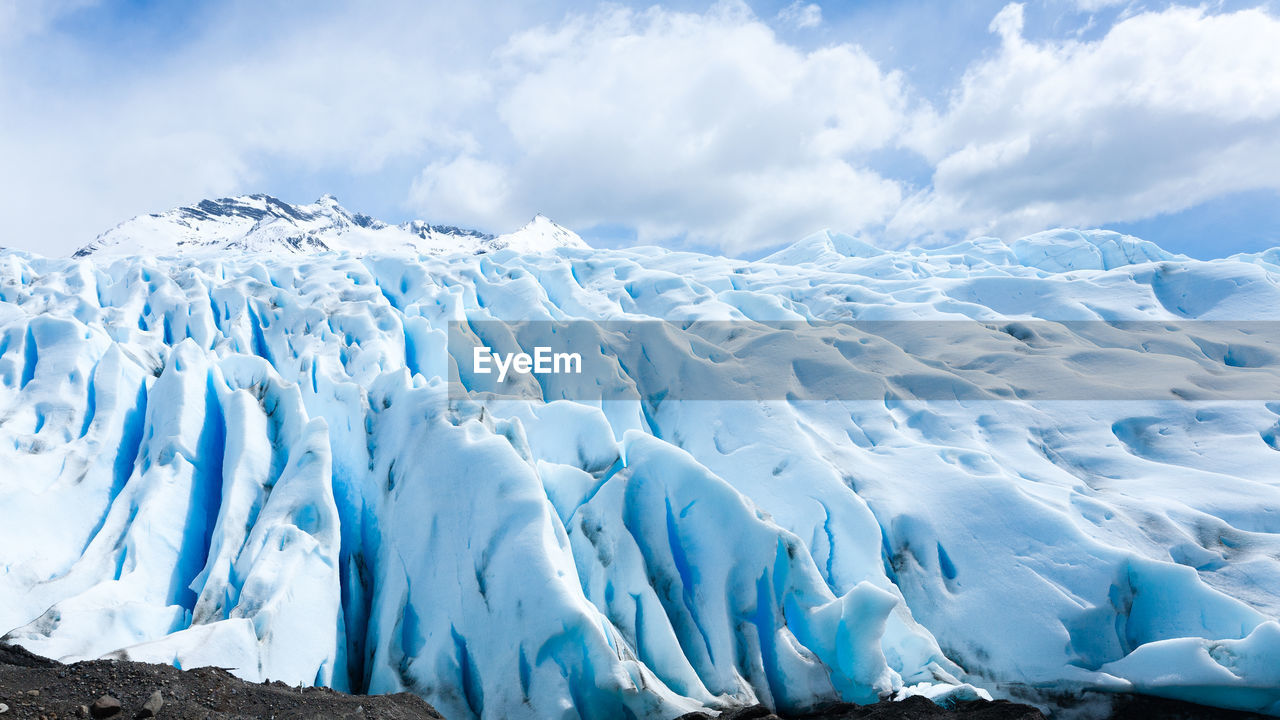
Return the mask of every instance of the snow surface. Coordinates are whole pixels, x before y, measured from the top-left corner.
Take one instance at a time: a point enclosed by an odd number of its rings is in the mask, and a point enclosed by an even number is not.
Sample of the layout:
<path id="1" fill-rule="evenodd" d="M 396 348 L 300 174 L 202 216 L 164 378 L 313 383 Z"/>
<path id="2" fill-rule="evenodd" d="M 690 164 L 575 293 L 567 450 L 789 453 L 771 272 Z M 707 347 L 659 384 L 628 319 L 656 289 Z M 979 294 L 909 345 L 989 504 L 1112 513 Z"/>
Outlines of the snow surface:
<path id="1" fill-rule="evenodd" d="M 405 254 L 483 253 L 507 247 L 524 252 L 544 252 L 560 247 L 587 248 L 579 236 L 540 215 L 519 230 L 496 237 L 479 231 L 414 221 L 396 226 L 344 209 L 333 196 L 327 194 L 311 205 L 294 205 L 261 194 L 203 201 L 195 206 L 179 208 L 163 213 L 135 217 L 106 232 L 76 252 L 75 256 L 165 256 L 235 252 L 296 253 L 311 254 L 335 250 L 359 256 L 366 253 Z"/>
<path id="2" fill-rule="evenodd" d="M 485 255 L 251 255 L 59 259 L 0 252 L 0 632 L 35 652 L 69 660 L 110 655 L 191 666 L 214 663 L 244 676 L 382 692 L 414 690 L 450 717 L 672 717 L 690 709 L 763 701 L 788 709 L 822 700 L 993 695 L 1051 702 L 1047 691 L 1077 688 L 1141 691 L 1280 715 L 1280 401 L 827 401 L 814 375 L 797 371 L 773 402 L 662 401 L 679 373 L 630 374 L 645 401 L 449 399 L 448 322 L 485 320 L 802 319 L 1280 320 L 1280 271 L 1274 252 L 1201 263 L 1115 233 L 1055 231 L 1007 244 L 988 238 L 934 251 L 884 252 L 848 236 L 823 232 L 758 263 L 655 249 L 526 251 L 519 238 Z M 1236 356 L 1274 358 L 1262 341 L 1242 336 Z M 1226 373 L 1268 370 L 1237 366 L 1207 345 L 1204 359 Z M 674 369 L 690 358 L 654 359 Z"/>

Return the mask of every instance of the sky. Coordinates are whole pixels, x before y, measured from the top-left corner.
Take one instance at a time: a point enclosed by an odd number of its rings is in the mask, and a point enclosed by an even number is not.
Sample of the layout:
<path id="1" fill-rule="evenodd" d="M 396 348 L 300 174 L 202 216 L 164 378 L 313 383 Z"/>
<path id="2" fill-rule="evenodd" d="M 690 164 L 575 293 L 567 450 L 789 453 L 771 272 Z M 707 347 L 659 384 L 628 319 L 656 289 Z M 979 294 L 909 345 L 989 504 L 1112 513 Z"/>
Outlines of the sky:
<path id="1" fill-rule="evenodd" d="M 0 0 L 0 245 L 53 255 L 69 252 L 130 217 L 219 197 L 262 192 L 299 204 L 331 192 L 348 208 L 391 222 L 419 219 L 503 233 L 542 212 L 600 247 L 652 244 L 751 258 L 825 228 L 855 234 L 880 247 L 934 246 L 976 236 L 1015 238 L 1052 227 L 1115 228 L 1201 259 L 1280 246 L 1280 9 L 1275 1 L 1179 3 L 1114 0 L 971 0 L 755 0 L 668 3 L 351 1 L 195 0 Z"/>

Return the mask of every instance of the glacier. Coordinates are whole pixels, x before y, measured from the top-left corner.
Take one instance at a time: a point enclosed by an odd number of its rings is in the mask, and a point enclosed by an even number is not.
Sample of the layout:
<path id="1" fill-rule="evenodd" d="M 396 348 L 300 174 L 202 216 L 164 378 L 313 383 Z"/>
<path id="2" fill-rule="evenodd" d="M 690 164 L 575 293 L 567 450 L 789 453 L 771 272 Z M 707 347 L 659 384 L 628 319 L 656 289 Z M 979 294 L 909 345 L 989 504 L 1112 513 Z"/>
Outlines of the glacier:
<path id="1" fill-rule="evenodd" d="M 450 355 L 449 324 L 528 320 L 838 321 L 842 320 L 1280 321 L 1280 260 L 1273 251 L 1200 262 L 1112 232 L 1051 231 L 1008 243 L 986 238 L 932 250 L 886 251 L 849 236 L 823 231 L 756 262 L 650 248 L 592 250 L 575 244 L 489 246 L 484 253 L 231 252 L 51 258 L 0 250 L 0 630 L 6 640 L 61 660 L 109 657 L 230 669 L 241 677 L 369 692 L 416 691 L 448 717 L 669 718 L 691 710 L 762 702 L 785 710 L 833 699 L 1009 697 L 1052 707 L 1056 693 L 1136 691 L 1280 716 L 1280 398 L 1027 400 L 832 399 L 803 371 L 781 379 L 777 400 L 664 400 L 682 367 L 716 367 L 717 356 L 655 358 L 667 373 L 616 372 L 640 392 L 634 400 L 503 397 L 450 384 L 462 360 Z M 1189 372 L 1274 380 L 1276 345 L 1244 335 L 1227 345 L 1202 342 Z M 1064 372 L 1083 373 L 1080 353 L 1059 358 Z M 1152 344 L 1151 355 L 1189 351 Z"/>

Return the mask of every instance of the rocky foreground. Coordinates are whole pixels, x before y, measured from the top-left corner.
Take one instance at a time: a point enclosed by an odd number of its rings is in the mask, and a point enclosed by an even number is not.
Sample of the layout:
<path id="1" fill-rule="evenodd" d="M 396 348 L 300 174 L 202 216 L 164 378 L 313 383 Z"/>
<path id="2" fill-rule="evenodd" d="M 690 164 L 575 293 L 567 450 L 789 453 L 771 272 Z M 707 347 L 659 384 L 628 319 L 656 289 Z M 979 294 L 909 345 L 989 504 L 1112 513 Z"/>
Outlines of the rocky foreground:
<path id="1" fill-rule="evenodd" d="M 35 720 L 160 718 L 166 720 L 435 720 L 443 717 L 423 699 L 408 693 L 374 696 L 345 694 L 325 688 L 291 687 L 279 682 L 256 684 L 244 681 L 219 668 L 198 668 L 186 671 L 163 665 L 111 660 L 101 660 L 67 665 L 32 654 L 21 647 L 0 644 L 0 720 Z M 1035 707 L 1003 701 L 964 701 L 946 709 L 918 696 L 899 702 L 884 701 L 873 705 L 829 704 L 802 715 L 778 716 L 762 705 L 735 709 L 716 716 L 699 712 L 683 716 L 677 720 L 827 720 L 1046 720 Z M 1075 720 L 1264 720 L 1262 716 L 1202 707 L 1180 702 L 1137 696 L 1118 696 L 1107 711 L 1076 713 Z"/>
<path id="2" fill-rule="evenodd" d="M 373 696 L 348 695 L 323 688 L 293 688 L 278 682 L 256 684 L 245 682 L 218 668 L 202 668 L 184 671 L 168 666 L 123 661 L 103 660 L 66 665 L 34 655 L 19 647 L 0 644 L 0 719 L 63 720 L 70 718 L 124 719 L 156 717 L 171 720 L 423 720 L 443 717 L 421 698 L 407 693 Z"/>
<path id="3" fill-rule="evenodd" d="M 944 708 L 923 697 L 916 696 L 900 701 L 882 701 L 873 705 L 858 705 L 839 703 L 828 704 L 801 715 L 778 716 L 762 705 L 728 711 L 717 716 L 716 720 L 964 720 L 1045 720 L 1045 716 L 1034 707 L 1003 701 L 963 701 L 950 708 Z M 697 712 L 682 716 L 676 720 L 709 720 L 713 717 L 706 713 Z"/>
<path id="4" fill-rule="evenodd" d="M 872 705 L 832 704 L 816 708 L 805 714 L 778 716 L 763 706 L 743 708 L 721 714 L 714 720 L 1046 720 L 1046 716 L 1034 707 L 1002 700 L 990 701 L 960 701 L 949 707 L 941 707 L 922 697 L 915 696 L 898 702 L 884 701 Z M 1072 720 L 1268 720 L 1263 715 L 1206 707 L 1184 702 L 1139 695 L 1105 695 L 1094 693 L 1088 699 L 1080 698 L 1075 707 L 1063 709 L 1063 717 Z M 711 716 L 705 713 L 691 713 L 676 720 L 710 720 Z"/>

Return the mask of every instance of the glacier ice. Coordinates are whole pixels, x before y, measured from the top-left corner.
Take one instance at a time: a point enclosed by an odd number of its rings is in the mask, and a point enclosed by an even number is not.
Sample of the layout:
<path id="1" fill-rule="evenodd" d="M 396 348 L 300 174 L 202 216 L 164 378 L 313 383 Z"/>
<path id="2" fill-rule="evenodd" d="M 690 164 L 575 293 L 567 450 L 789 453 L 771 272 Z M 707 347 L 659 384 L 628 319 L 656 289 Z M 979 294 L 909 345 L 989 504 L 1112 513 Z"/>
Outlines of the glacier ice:
<path id="1" fill-rule="evenodd" d="M 987 238 L 933 251 L 884 252 L 848 236 L 822 232 L 757 263 L 656 249 L 523 251 L 519 239 L 483 255 L 257 255 L 56 259 L 0 252 L 0 633 L 36 652 L 66 660 L 107 656 L 230 668 L 243 677 L 379 692 L 414 690 L 450 717 L 670 717 L 692 709 L 759 702 L 794 708 L 827 699 L 990 694 L 1044 700 L 1043 688 L 1134 690 L 1280 715 L 1280 463 L 1280 402 L 1235 400 L 1067 402 L 828 400 L 797 374 L 783 399 L 758 403 L 660 400 L 672 373 L 618 376 L 643 385 L 645 401 L 532 401 L 450 395 L 448 323 L 480 320 L 809 319 L 1280 320 L 1280 285 L 1274 252 L 1201 263 L 1117 234 L 1058 231 L 1007 244 Z M 1257 372 L 1273 350 L 1246 337 L 1231 347 L 1204 344 L 1202 363 Z"/>

